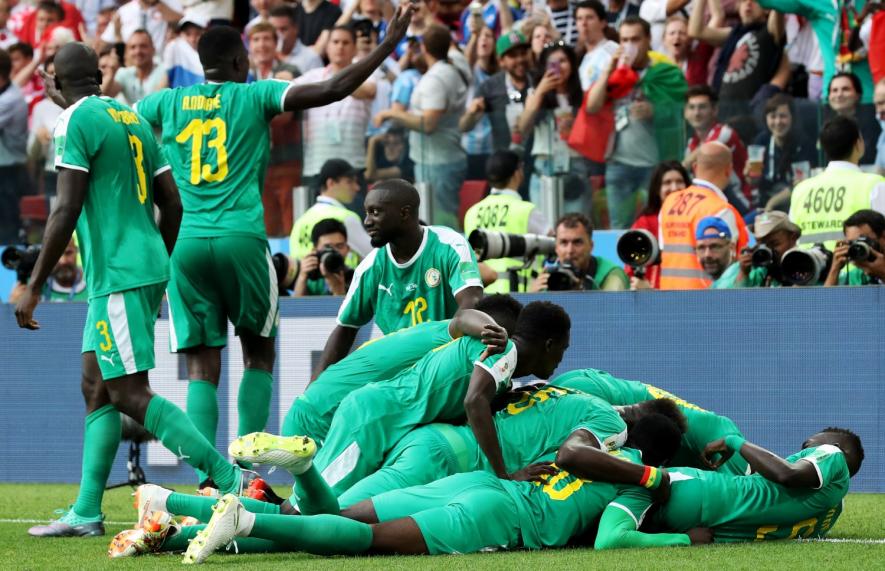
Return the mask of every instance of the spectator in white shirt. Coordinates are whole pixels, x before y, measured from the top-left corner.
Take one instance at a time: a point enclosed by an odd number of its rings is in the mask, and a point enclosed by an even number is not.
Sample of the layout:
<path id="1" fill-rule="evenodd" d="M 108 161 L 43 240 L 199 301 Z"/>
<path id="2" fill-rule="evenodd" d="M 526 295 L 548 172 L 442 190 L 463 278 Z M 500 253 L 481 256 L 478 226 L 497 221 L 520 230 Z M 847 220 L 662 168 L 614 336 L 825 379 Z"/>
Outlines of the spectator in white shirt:
<path id="1" fill-rule="evenodd" d="M 115 16 L 112 24 L 106 28 L 100 39 L 107 43 L 125 43 L 136 29 L 145 29 L 150 33 L 155 48 L 161 52 L 165 49 L 167 34 L 170 28 L 174 29 L 176 24 L 183 16 L 183 8 L 178 0 L 132 0 L 120 7 Z"/>
<path id="2" fill-rule="evenodd" d="M 314 69 L 323 67 L 322 59 L 316 52 L 303 44 L 299 39 L 299 31 L 297 17 L 295 9 L 288 5 L 279 5 L 269 11 L 269 21 L 276 31 L 278 38 L 278 58 L 285 63 L 296 66 L 302 74 Z"/>
<path id="3" fill-rule="evenodd" d="M 167 76 L 165 70 L 154 62 L 155 51 L 150 34 L 145 30 L 141 29 L 135 31 L 126 43 L 125 60 L 130 66 L 121 68 L 116 72 L 114 80 L 109 86 L 107 94 L 112 97 L 122 94 L 128 105 L 133 105 L 147 95 L 158 91 L 167 86 Z"/>
<path id="4" fill-rule="evenodd" d="M 81 14 L 85 23 L 86 32 L 88 36 L 92 37 L 96 36 L 99 14 L 110 9 L 116 10 L 118 3 L 114 0 L 70 0 L 70 3 L 77 7 Z"/>
<path id="5" fill-rule="evenodd" d="M 54 165 L 54 158 L 53 131 L 57 120 L 63 110 L 49 98 L 42 98 L 34 107 L 31 118 L 31 127 L 28 139 L 28 154 L 29 162 L 36 161 L 34 170 L 36 179 L 42 178 L 42 194 L 51 197 L 56 195 L 57 174 Z M 47 74 L 54 75 L 54 64 L 50 56 L 43 65 Z"/>
<path id="6" fill-rule="evenodd" d="M 182 0 L 185 17 L 201 19 L 216 25 L 231 25 L 234 12 L 234 5 L 233 0 Z"/>
<path id="7" fill-rule="evenodd" d="M 584 51 L 584 55 L 579 66 L 579 76 L 583 91 L 588 90 L 590 86 L 609 65 L 612 57 L 619 44 L 606 38 L 605 31 L 607 26 L 605 6 L 598 0 L 583 0 L 576 5 L 575 10 L 576 25 L 578 32 L 578 37 Z"/>

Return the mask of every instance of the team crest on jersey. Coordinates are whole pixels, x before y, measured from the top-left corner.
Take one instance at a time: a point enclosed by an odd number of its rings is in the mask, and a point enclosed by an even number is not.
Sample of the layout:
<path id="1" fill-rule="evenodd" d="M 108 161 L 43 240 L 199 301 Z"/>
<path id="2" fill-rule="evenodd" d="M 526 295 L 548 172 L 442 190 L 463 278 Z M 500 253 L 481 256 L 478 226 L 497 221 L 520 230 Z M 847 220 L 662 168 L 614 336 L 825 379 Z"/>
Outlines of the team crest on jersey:
<path id="1" fill-rule="evenodd" d="M 441 276 L 440 271 L 435 268 L 430 268 L 425 274 L 425 281 L 428 286 L 432 288 L 438 286 L 441 280 Z"/>

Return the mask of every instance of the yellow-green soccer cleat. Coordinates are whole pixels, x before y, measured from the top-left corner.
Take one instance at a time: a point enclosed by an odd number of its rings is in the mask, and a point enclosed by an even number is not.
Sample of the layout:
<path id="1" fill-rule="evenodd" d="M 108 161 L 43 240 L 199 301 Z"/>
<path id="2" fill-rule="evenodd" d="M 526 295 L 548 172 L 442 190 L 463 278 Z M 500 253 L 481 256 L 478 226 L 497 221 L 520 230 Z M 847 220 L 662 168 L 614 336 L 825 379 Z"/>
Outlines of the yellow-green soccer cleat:
<path id="1" fill-rule="evenodd" d="M 233 494 L 226 494 L 213 507 L 213 515 L 204 529 L 198 532 L 196 536 L 191 540 L 181 563 L 188 564 L 200 564 L 210 555 L 216 551 L 230 544 L 234 539 L 238 531 L 242 507 L 237 497 Z"/>
<path id="2" fill-rule="evenodd" d="M 294 475 L 300 475 L 308 470 L 316 453 L 316 444 L 311 438 L 304 436 L 283 437 L 261 432 L 256 432 L 238 438 L 229 445 L 229 453 L 236 459 L 256 464 L 262 464 L 275 466 L 285 469 Z"/>
<path id="3" fill-rule="evenodd" d="M 141 528 L 124 530 L 116 535 L 112 540 L 108 550 L 109 557 L 114 558 L 130 557 L 158 551 L 162 545 L 165 539 L 174 528 L 172 516 L 166 512 L 156 511 L 150 513 Z"/>

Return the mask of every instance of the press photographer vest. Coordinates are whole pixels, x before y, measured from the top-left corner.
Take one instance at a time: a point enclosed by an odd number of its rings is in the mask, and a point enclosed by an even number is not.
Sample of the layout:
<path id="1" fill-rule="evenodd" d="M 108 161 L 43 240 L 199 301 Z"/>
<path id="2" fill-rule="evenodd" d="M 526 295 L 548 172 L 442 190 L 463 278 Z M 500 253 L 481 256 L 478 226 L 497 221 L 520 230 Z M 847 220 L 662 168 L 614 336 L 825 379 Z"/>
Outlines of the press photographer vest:
<path id="1" fill-rule="evenodd" d="M 303 214 L 294 224 L 290 239 L 290 256 L 297 259 L 303 258 L 313 247 L 311 236 L 314 226 L 321 221 L 327 219 L 333 219 L 344 223 L 346 219 L 353 218 L 359 221 L 358 215 L 350 210 L 323 198 L 319 197 L 316 203 Z M 345 260 L 347 266 L 354 269 L 359 261 L 358 256 L 352 251 Z"/>
<path id="2" fill-rule="evenodd" d="M 528 232 L 529 219 L 535 205 L 509 193 L 491 194 L 473 206 L 466 212 L 463 223 L 465 235 L 469 237 L 470 233 L 477 228 L 515 234 L 524 234 Z M 485 288 L 486 293 L 506 293 L 510 292 L 510 286 L 508 269 L 514 267 L 521 267 L 525 261 L 515 258 L 504 258 L 500 259 L 490 259 L 483 262 L 498 273 L 498 280 Z M 530 269 L 519 273 L 519 286 L 518 291 L 526 291 L 526 283 Z"/>
<path id="3" fill-rule="evenodd" d="M 871 208 L 872 190 L 883 181 L 883 177 L 872 173 L 867 173 L 854 169 L 828 166 L 823 173 L 799 183 L 793 191 L 791 199 L 789 217 L 803 231 L 798 243 L 803 244 L 823 243 L 825 247 L 831 251 L 835 248 L 836 241 L 843 239 L 843 222 L 851 215 L 859 210 Z"/>
<path id="4" fill-rule="evenodd" d="M 607 259 L 597 256 L 593 256 L 590 270 L 594 272 L 593 279 L 593 283 L 589 285 L 586 289 L 595 290 L 601 289 L 602 285 L 611 273 L 622 268 Z M 629 283 L 624 275 L 625 288 L 629 288 Z"/>

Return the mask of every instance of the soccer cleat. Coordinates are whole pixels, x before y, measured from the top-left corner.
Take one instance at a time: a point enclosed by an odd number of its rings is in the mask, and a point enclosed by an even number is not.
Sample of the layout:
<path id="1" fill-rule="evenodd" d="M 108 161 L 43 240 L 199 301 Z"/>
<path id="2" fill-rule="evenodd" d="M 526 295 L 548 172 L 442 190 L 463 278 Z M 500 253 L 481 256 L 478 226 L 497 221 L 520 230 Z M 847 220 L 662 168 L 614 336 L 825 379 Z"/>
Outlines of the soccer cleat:
<path id="1" fill-rule="evenodd" d="M 200 496 L 213 498 L 220 499 L 221 495 L 218 489 L 210 487 L 203 487 L 198 489 L 196 495 Z"/>
<path id="2" fill-rule="evenodd" d="M 112 540 L 108 550 L 108 556 L 112 558 L 130 557 L 158 551 L 169 533 L 174 529 L 172 516 L 166 512 L 156 511 L 150 514 L 141 529 L 128 529 L 117 534 Z"/>
<path id="3" fill-rule="evenodd" d="M 238 438 L 229 445 L 229 453 L 235 458 L 259 464 L 267 464 L 285 469 L 294 475 L 301 475 L 310 468 L 313 458 L 316 453 L 316 444 L 311 438 L 304 436 L 283 437 L 261 432 L 256 432 Z"/>
<path id="4" fill-rule="evenodd" d="M 213 515 L 204 529 L 199 531 L 195 537 L 191 540 L 181 563 L 188 564 L 200 564 L 210 555 L 216 551 L 230 544 L 236 536 L 239 529 L 240 518 L 243 508 L 236 495 L 226 494 L 213 507 Z"/>
<path id="5" fill-rule="evenodd" d="M 284 499 L 278 496 L 266 481 L 259 477 L 255 477 L 250 481 L 248 486 L 244 491 L 242 496 L 277 505 L 283 504 Z"/>
<path id="6" fill-rule="evenodd" d="M 134 528 L 140 530 L 152 512 L 159 511 L 165 511 L 165 501 L 171 493 L 171 491 L 153 484 L 143 484 L 138 487 L 133 495 L 135 497 L 134 506 L 137 511 L 137 519 Z"/>
<path id="7" fill-rule="evenodd" d="M 72 506 L 65 510 L 57 510 L 61 517 L 44 525 L 33 526 L 28 531 L 29 535 L 37 537 L 82 537 L 101 536 L 105 534 L 105 529 L 103 523 L 104 516 L 100 515 L 93 517 L 83 517 L 76 514 Z"/>

